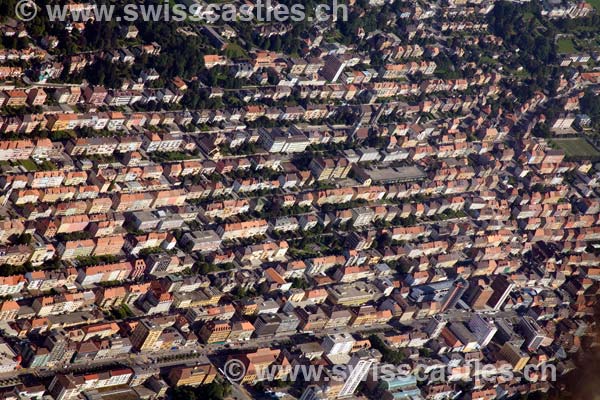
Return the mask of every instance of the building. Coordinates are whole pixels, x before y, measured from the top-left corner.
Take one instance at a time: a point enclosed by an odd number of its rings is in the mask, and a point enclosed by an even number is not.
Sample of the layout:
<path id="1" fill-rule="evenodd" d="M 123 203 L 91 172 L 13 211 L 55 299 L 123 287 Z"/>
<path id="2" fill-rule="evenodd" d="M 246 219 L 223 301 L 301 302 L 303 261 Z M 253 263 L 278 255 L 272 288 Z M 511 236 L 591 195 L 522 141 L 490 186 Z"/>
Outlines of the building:
<path id="1" fill-rule="evenodd" d="M 199 362 L 194 366 L 176 366 L 170 369 L 168 376 L 169 382 L 174 386 L 182 386 L 184 385 L 189 386 L 206 385 L 213 382 L 217 375 L 217 371 L 216 367 L 212 365 L 208 359 Z"/>
<path id="2" fill-rule="evenodd" d="M 67 375 L 59 374 L 54 377 L 48 387 L 49 392 L 53 396 L 55 400 L 68 400 L 78 398 L 83 391 L 89 393 L 96 390 L 110 388 L 108 387 L 120 386 L 128 384 L 134 374 L 133 370 L 129 368 L 123 368 L 121 369 L 115 369 L 104 372 L 78 375 Z"/>
<path id="3" fill-rule="evenodd" d="M 104 137 L 92 137 L 88 138 L 79 138 L 70 140 L 65 147 L 65 149 L 69 155 L 73 156 L 84 155 L 101 155 L 108 156 L 114 153 L 119 143 L 116 139 Z"/>
<path id="4" fill-rule="evenodd" d="M 370 351 L 362 349 L 353 354 L 348 364 L 349 375 L 346 377 L 345 382 L 339 394 L 339 398 L 349 397 L 353 395 L 359 384 L 363 382 L 369 371 L 372 366 L 377 360 Z"/>
<path id="5" fill-rule="evenodd" d="M 417 303 L 433 301 L 437 302 L 441 302 L 446 297 L 449 292 L 453 282 L 449 280 L 443 280 L 437 282 L 420 285 L 413 286 L 410 288 L 409 299 Z"/>
<path id="6" fill-rule="evenodd" d="M 329 334 L 324 337 L 321 346 L 323 348 L 324 354 L 328 357 L 334 357 L 340 355 L 348 355 L 353 349 L 354 345 L 357 341 L 348 333 L 336 333 L 332 334 Z"/>
<path id="7" fill-rule="evenodd" d="M 469 329 L 473 332 L 481 349 L 487 346 L 494 336 L 498 329 L 492 320 L 487 319 L 479 314 L 474 314 L 468 323 Z"/>
<path id="8" fill-rule="evenodd" d="M 255 236 L 264 235 L 267 233 L 269 226 L 268 222 L 262 218 L 258 220 L 252 220 L 235 223 L 229 223 L 221 225 L 217 228 L 217 232 L 222 240 L 230 240 L 248 238 Z"/>
<path id="9" fill-rule="evenodd" d="M 429 335 L 430 338 L 437 338 L 441 333 L 444 328 L 449 323 L 444 317 L 440 316 L 433 316 L 430 321 L 425 328 L 425 332 Z"/>
<path id="10" fill-rule="evenodd" d="M 198 231 L 188 232 L 184 234 L 181 240 L 182 244 L 186 249 L 190 251 L 211 252 L 215 251 L 219 249 L 222 241 L 218 234 L 214 231 L 210 230 L 204 231 Z"/>
<path id="11" fill-rule="evenodd" d="M 59 243 L 57 248 L 57 252 L 62 260 L 68 260 L 75 259 L 79 257 L 86 257 L 91 255 L 94 250 L 96 246 L 95 242 L 89 238 L 85 240 L 78 240 L 68 241 L 63 243 Z"/>
<path id="12" fill-rule="evenodd" d="M 544 341 L 545 340 L 545 336 L 544 332 L 537 322 L 532 318 L 528 316 L 523 316 L 520 320 L 518 325 L 522 333 L 525 338 L 525 347 L 531 351 L 537 351 Z"/>
<path id="13" fill-rule="evenodd" d="M 68 400 L 77 398 L 79 395 L 79 389 L 72 378 L 66 375 L 58 374 L 53 379 L 49 385 L 48 390 L 52 396 L 56 400 Z"/>
<path id="14" fill-rule="evenodd" d="M 131 263 L 127 262 L 123 262 L 119 263 L 85 267 L 84 267 L 79 270 L 77 281 L 79 283 L 83 286 L 87 286 L 102 282 L 121 281 L 127 279 L 130 275 L 133 269 Z"/>
<path id="15" fill-rule="evenodd" d="M 4 340 L 0 340 L 0 373 L 7 373 L 12 372 L 19 366 L 20 360 L 15 352 Z"/>
<path id="16" fill-rule="evenodd" d="M 507 341 L 502 347 L 499 352 L 499 355 L 507 361 L 513 366 L 513 370 L 517 371 L 521 371 L 527 364 L 530 359 L 530 356 L 513 343 Z"/>
<path id="17" fill-rule="evenodd" d="M 339 78 L 347 64 L 347 62 L 339 57 L 334 55 L 329 55 L 324 58 L 325 65 L 321 72 L 324 78 L 331 82 L 336 82 Z"/>
<path id="18" fill-rule="evenodd" d="M 280 319 L 280 323 L 277 328 L 276 335 L 291 335 L 296 333 L 299 323 L 300 325 L 300 320 L 297 315 L 293 312 L 283 312 L 278 314 Z"/>
<path id="19" fill-rule="evenodd" d="M 256 337 L 267 336 L 275 336 L 278 331 L 280 326 L 282 322 L 281 318 L 278 314 L 270 313 L 261 313 L 257 318 L 254 324 L 254 328 L 255 330 L 254 334 Z"/>
<path id="20" fill-rule="evenodd" d="M 317 181 L 339 179 L 343 179 L 347 177 L 351 169 L 351 163 L 345 158 L 328 158 L 318 157 L 311 160 L 309 167 L 310 171 Z"/>
<path id="21" fill-rule="evenodd" d="M 267 375 L 259 371 L 265 371 L 265 368 L 270 367 L 277 368 L 277 373 L 269 376 L 275 379 L 279 379 L 286 375 L 290 364 L 286 357 L 279 349 L 260 348 L 253 352 L 245 353 L 240 355 L 230 356 L 230 359 L 237 359 L 244 365 L 245 374 L 239 383 L 241 384 L 254 383 L 261 377 L 265 379 Z"/>
<path id="22" fill-rule="evenodd" d="M 493 293 L 487 303 L 487 305 L 491 307 L 495 310 L 499 310 L 502 308 L 515 285 L 507 276 L 503 275 L 496 275 L 494 279 L 490 285 L 493 291 Z"/>
<path id="23" fill-rule="evenodd" d="M 221 343 L 226 342 L 230 335 L 232 330 L 232 327 L 229 321 L 213 320 L 205 323 L 199 332 L 199 336 L 203 341 L 203 342 L 208 344 L 217 343 Z"/>
<path id="24" fill-rule="evenodd" d="M 347 306 L 359 306 L 375 298 L 380 292 L 372 285 L 362 282 L 356 282 L 351 284 L 347 284 L 331 285 L 326 288 L 328 295 L 328 301 L 334 305 Z"/>
<path id="25" fill-rule="evenodd" d="M 452 342 L 456 339 L 456 344 L 460 344 L 460 350 L 466 353 L 474 351 L 479 348 L 478 343 L 477 337 L 468 329 L 465 323 L 455 321 L 448 324 L 447 328 L 445 328 L 444 336 L 446 340 Z"/>
<path id="26" fill-rule="evenodd" d="M 30 140 L 2 140 L 0 143 L 0 161 L 21 160 L 28 159 L 34 151 L 35 147 L 34 143 Z"/>
<path id="27" fill-rule="evenodd" d="M 130 339 L 132 344 L 137 350 L 142 351 L 148 350 L 154 348 L 155 344 L 158 340 L 163 332 L 163 328 L 146 319 L 141 319 L 138 323 L 131 335 Z"/>
<path id="28" fill-rule="evenodd" d="M 441 303 L 440 313 L 455 307 L 458 302 L 467 290 L 469 285 L 467 281 L 463 279 L 459 278 L 453 282 L 447 294 Z"/>
<path id="29" fill-rule="evenodd" d="M 487 308 L 487 304 L 494 292 L 494 290 L 484 281 L 480 279 L 479 281 L 474 283 L 470 284 L 469 290 L 465 294 L 464 302 L 477 311 L 481 310 L 485 310 Z"/>
<path id="30" fill-rule="evenodd" d="M 304 152 L 309 145 L 311 144 L 307 136 L 297 129 L 290 129 L 286 132 L 281 128 L 274 128 L 270 129 L 264 128 L 260 128 L 259 131 L 261 145 L 270 153 L 297 153 Z"/>
<path id="31" fill-rule="evenodd" d="M 114 255 L 118 255 L 125 244 L 125 240 L 122 235 L 115 235 L 111 236 L 108 236 L 95 239 L 96 245 L 93 252 L 94 257 L 95 256 Z"/>

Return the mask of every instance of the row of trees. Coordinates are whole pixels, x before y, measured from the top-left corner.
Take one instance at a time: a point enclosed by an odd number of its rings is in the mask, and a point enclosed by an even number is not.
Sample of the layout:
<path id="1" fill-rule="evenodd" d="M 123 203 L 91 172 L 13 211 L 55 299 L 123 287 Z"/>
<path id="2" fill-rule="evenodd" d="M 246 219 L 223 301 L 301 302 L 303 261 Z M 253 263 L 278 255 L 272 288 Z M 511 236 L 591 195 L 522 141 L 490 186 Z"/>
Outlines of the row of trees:
<path id="1" fill-rule="evenodd" d="M 592 120 L 592 123 L 595 127 L 600 128 L 600 96 L 597 95 L 590 91 L 588 91 L 580 101 L 581 111 L 589 115 Z"/>
<path id="2" fill-rule="evenodd" d="M 195 387 L 187 386 L 182 386 L 170 389 L 169 398 L 172 400 L 223 400 L 231 395 L 231 384 L 224 382 L 218 382 L 216 381 L 207 385 L 203 385 Z"/>

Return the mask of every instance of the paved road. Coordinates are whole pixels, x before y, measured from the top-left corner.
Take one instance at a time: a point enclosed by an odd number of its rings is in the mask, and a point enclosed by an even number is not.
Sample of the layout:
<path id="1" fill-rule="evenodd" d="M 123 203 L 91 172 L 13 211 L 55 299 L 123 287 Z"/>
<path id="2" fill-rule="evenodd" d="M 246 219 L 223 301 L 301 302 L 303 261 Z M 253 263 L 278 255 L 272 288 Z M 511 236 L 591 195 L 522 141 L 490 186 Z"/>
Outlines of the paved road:
<path id="1" fill-rule="evenodd" d="M 236 383 L 232 383 L 232 397 L 236 400 L 253 400 L 249 393 L 240 385 Z"/>
<path id="2" fill-rule="evenodd" d="M 108 367 L 121 366 L 139 366 L 146 367 L 151 366 L 158 369 L 162 369 L 182 364 L 192 364 L 210 357 L 224 362 L 228 355 L 256 349 L 262 347 L 282 347 L 289 346 L 290 342 L 297 344 L 314 341 L 332 333 L 343 332 L 369 335 L 374 332 L 394 331 L 393 327 L 387 324 L 383 325 L 338 328 L 325 330 L 313 333 L 301 333 L 279 337 L 273 337 L 254 339 L 247 342 L 226 344 L 199 344 L 193 347 L 174 350 L 163 350 L 156 352 L 126 354 L 120 357 L 79 363 L 69 363 L 48 368 L 26 368 L 11 372 L 0 374 L 0 387 L 13 386 L 19 376 L 30 375 L 40 379 L 49 378 L 57 373 L 80 373 L 100 370 Z M 451 310 L 444 314 L 449 321 L 468 321 L 474 313 L 466 310 Z M 430 318 L 401 322 L 403 326 L 418 327 L 423 326 L 429 322 Z M 517 316 L 515 311 L 502 311 L 493 314 L 494 318 L 513 318 Z M 236 388 L 234 384 L 235 394 L 240 400 L 251 400 L 244 388 Z"/>

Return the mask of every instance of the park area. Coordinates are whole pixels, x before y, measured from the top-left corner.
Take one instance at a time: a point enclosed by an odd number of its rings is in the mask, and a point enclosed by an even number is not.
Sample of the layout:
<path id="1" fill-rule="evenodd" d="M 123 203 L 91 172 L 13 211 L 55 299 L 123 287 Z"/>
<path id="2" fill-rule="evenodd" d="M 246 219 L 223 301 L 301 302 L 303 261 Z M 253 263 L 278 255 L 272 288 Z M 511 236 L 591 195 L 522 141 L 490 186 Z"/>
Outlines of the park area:
<path id="1" fill-rule="evenodd" d="M 558 51 L 561 54 L 570 54 L 575 52 L 576 51 L 574 43 L 572 39 L 568 38 L 560 38 L 562 39 L 558 39 L 557 43 Z"/>
<path id="2" fill-rule="evenodd" d="M 552 143 L 558 148 L 562 149 L 567 157 L 571 158 L 586 159 L 591 159 L 600 158 L 600 152 L 585 139 L 583 138 L 563 138 L 561 139 L 552 139 Z"/>

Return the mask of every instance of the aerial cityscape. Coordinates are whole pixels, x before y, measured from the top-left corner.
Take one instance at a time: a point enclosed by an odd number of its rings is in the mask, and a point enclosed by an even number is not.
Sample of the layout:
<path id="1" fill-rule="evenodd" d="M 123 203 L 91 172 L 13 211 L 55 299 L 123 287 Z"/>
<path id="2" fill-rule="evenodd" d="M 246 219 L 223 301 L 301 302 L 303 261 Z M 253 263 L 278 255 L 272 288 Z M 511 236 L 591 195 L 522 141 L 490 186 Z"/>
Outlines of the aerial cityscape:
<path id="1" fill-rule="evenodd" d="M 283 0 L 152 0 L 148 1 L 0 0 L 0 400 L 345 400 L 600 400 L 600 0 L 328 0 L 324 2 Z"/>

